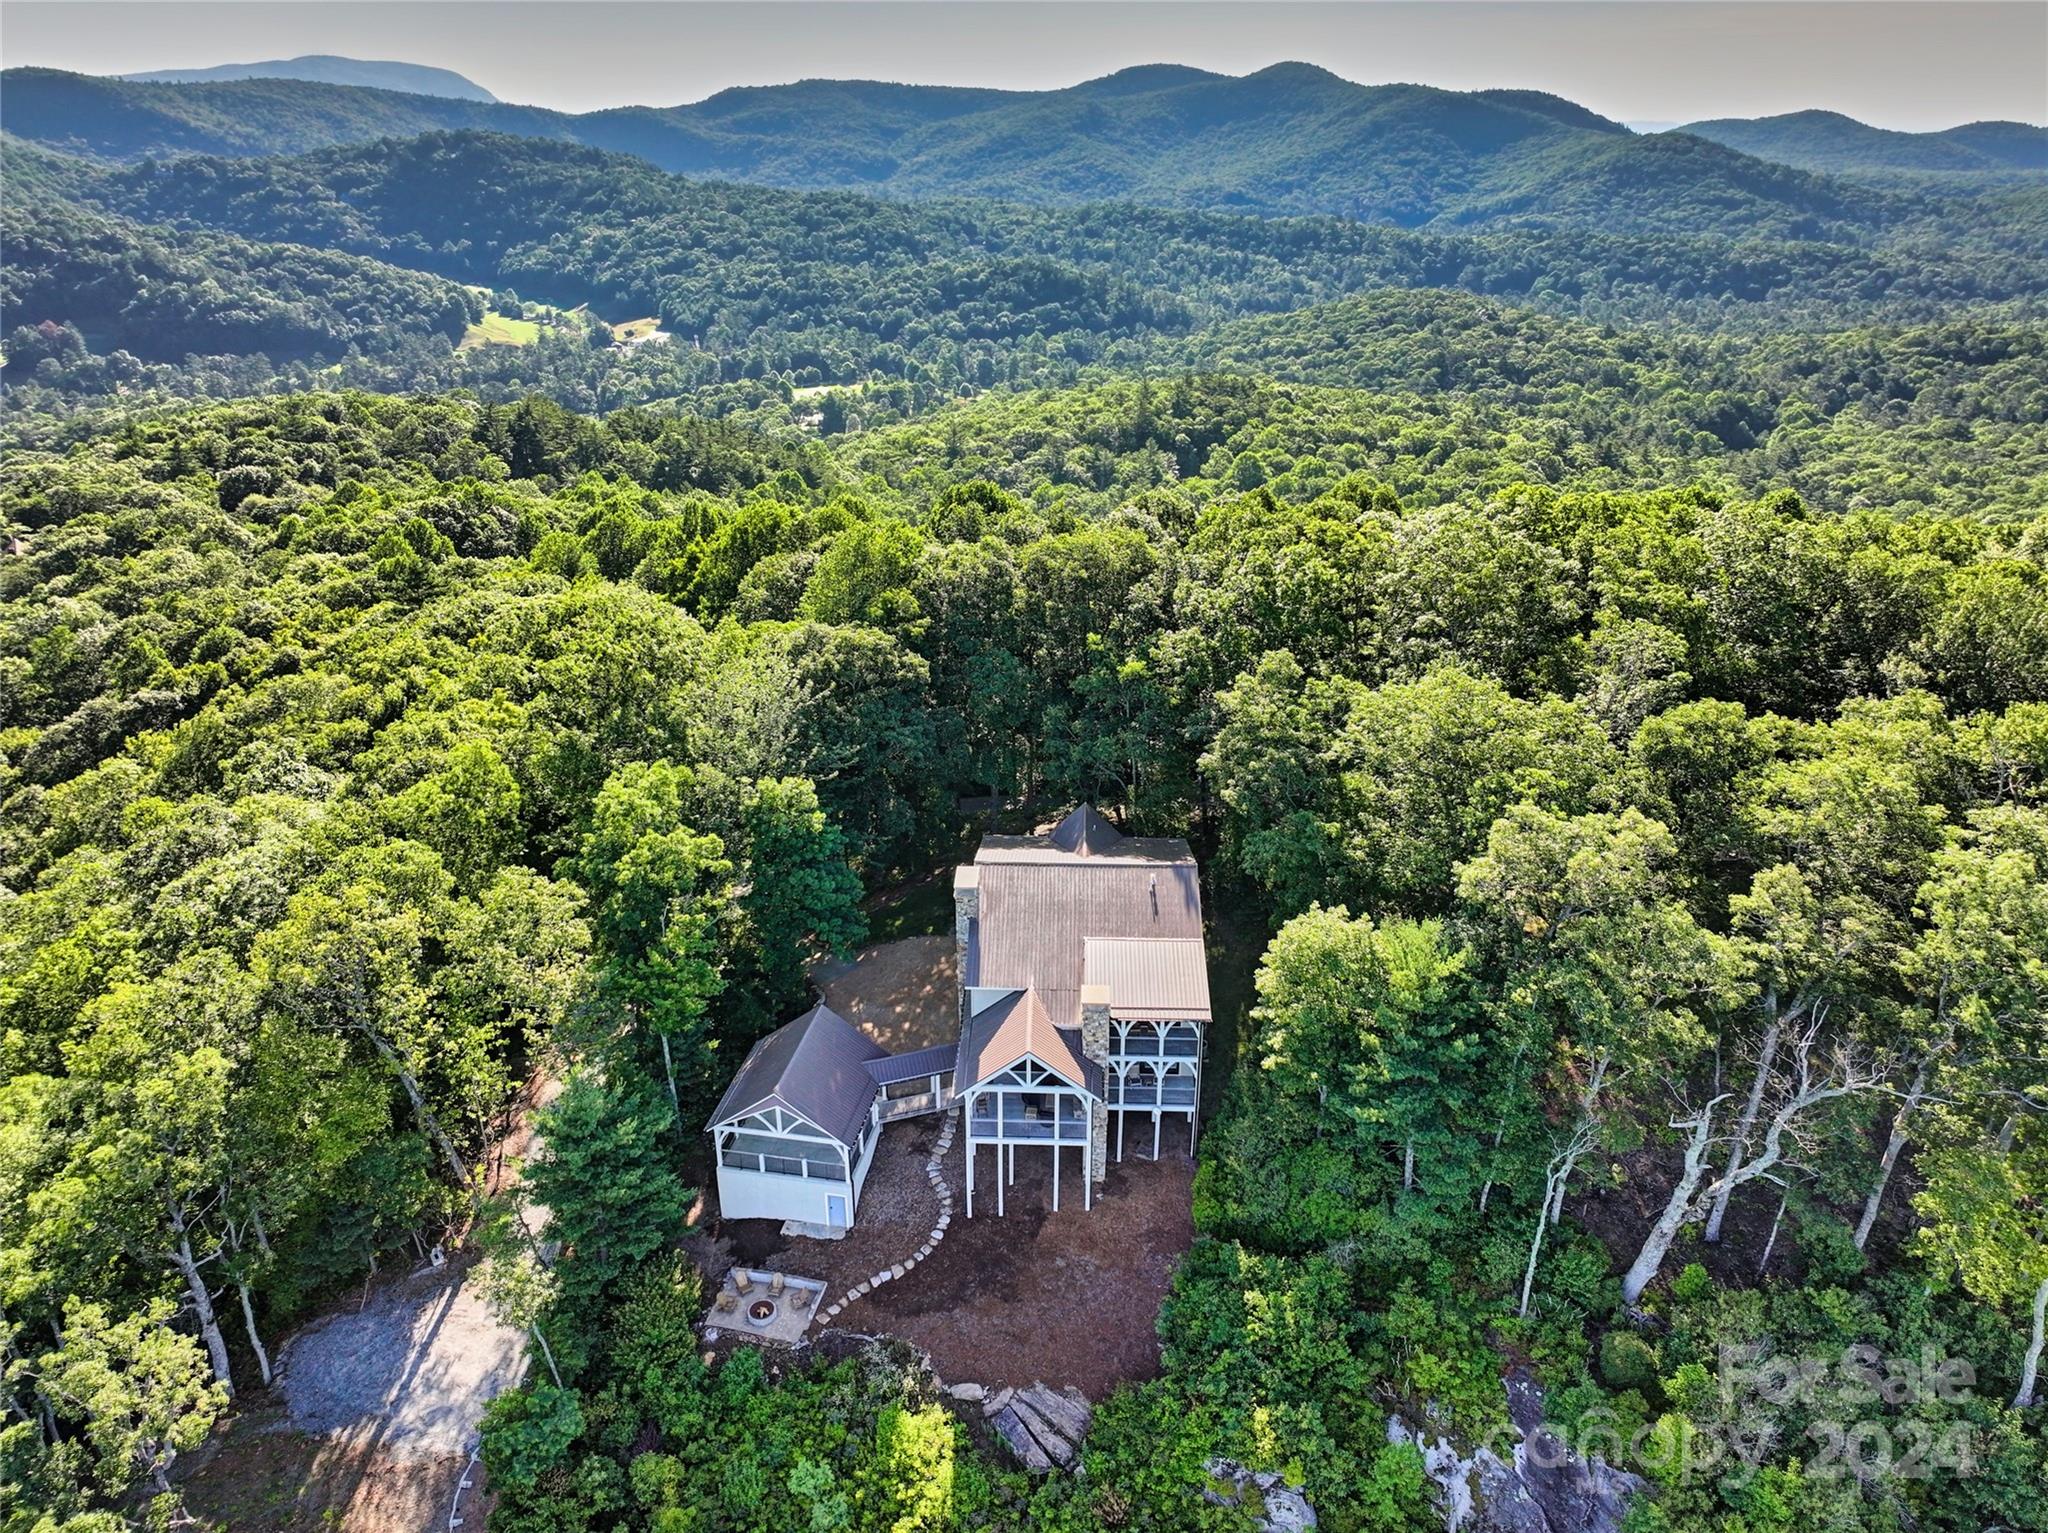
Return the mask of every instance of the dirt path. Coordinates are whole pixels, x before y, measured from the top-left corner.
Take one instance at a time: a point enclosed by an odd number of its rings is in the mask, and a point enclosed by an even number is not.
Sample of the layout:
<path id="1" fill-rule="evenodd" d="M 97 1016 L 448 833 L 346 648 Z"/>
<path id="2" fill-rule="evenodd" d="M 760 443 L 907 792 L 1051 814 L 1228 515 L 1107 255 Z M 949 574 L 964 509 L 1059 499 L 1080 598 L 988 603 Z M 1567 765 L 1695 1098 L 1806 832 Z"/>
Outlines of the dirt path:
<path id="1" fill-rule="evenodd" d="M 318 1528 L 360 1533 L 443 1527 L 488 1402 L 520 1380 L 525 1368 L 524 1334 L 497 1321 L 483 1298 L 474 1253 L 371 1288 L 360 1305 L 344 1305 L 293 1335 L 280 1354 L 275 1384 L 241 1411 L 187 1482 L 188 1504 L 200 1518 L 242 1533 Z M 494 1189 L 516 1183 L 516 1165 L 538 1148 L 527 1116 L 503 1147 Z M 552 1100 L 560 1083 L 544 1076 L 529 1087 L 524 1104 L 528 1113 Z M 527 1209 L 531 1225 L 546 1211 Z"/>
<path id="2" fill-rule="evenodd" d="M 950 937 L 922 936 L 872 946 L 849 961 L 819 964 L 811 974 L 827 1004 L 893 1054 L 956 1041 L 959 1031 L 959 993 L 954 943 Z"/>
<path id="3" fill-rule="evenodd" d="M 486 1404 L 519 1380 L 524 1367 L 523 1335 L 497 1321 L 482 1299 L 472 1262 L 459 1262 L 375 1288 L 361 1310 L 341 1310 L 300 1331 L 285 1348 L 269 1400 L 237 1417 L 209 1461 L 194 1473 L 187 1487 L 189 1505 L 200 1517 L 243 1533 L 315 1527 L 362 1533 L 438 1526 L 444 1521 Z"/>

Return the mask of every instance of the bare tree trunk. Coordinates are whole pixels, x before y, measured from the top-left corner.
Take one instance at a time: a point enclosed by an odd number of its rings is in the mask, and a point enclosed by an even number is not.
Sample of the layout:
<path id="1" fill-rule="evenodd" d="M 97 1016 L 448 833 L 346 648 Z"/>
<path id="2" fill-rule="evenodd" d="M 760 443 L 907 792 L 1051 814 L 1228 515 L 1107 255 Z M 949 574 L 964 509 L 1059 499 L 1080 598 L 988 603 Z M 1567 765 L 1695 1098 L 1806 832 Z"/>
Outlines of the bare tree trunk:
<path id="1" fill-rule="evenodd" d="M 1704 1172 L 1711 1143 L 1713 1107 L 1711 1103 L 1684 1126 L 1690 1129 L 1682 1171 L 1659 1218 L 1654 1222 L 1623 1281 L 1622 1294 L 1625 1303 L 1634 1305 L 1655 1277 L 1667 1252 L 1683 1225 Z"/>
<path id="2" fill-rule="evenodd" d="M 184 1282 L 216 1377 L 232 1397 L 233 1385 L 228 1353 L 210 1294 L 193 1252 L 182 1209 L 174 1199 L 168 1205 L 175 1245 L 165 1254 Z"/>
<path id="3" fill-rule="evenodd" d="M 1713 1201 L 1704 1232 L 1707 1243 L 1718 1243 L 1722 1226 L 1735 1185 L 1735 1177 L 1741 1166 L 1755 1124 L 1783 1030 L 1783 1022 L 1776 1010 L 1776 997 L 1774 992 L 1770 999 L 1773 1017 L 1762 1038 L 1755 1075 L 1736 1127 L 1720 1189 Z"/>
<path id="4" fill-rule="evenodd" d="M 1554 1154 L 1547 1168 L 1544 1194 L 1536 1218 L 1521 1291 L 1518 1318 L 1527 1318 L 1533 1283 L 1545 1234 L 1551 1222 L 1549 1211 L 1553 1202 L 1560 1198 L 1560 1189 L 1570 1174 L 1572 1165 L 1590 1142 L 1593 1126 L 1589 1120 L 1582 1120 L 1567 1143 Z"/>
<path id="5" fill-rule="evenodd" d="M 1494 1178 L 1490 1175 L 1483 1185 L 1477 1211 L 1482 1215 L 1486 1212 L 1492 1189 L 1495 1184 Z M 1489 1167 L 1497 1162 L 1498 1153 L 1504 1138 L 1504 1126 L 1497 1128 L 1493 1143 L 1493 1153 L 1489 1158 Z"/>
<path id="6" fill-rule="evenodd" d="M 1781 1199 L 1774 1217 L 1766 1243 L 1758 1263 L 1757 1269 L 1759 1276 L 1766 1270 L 1789 1203 L 1789 1188 L 1781 1193 Z"/>
<path id="7" fill-rule="evenodd" d="M 436 1116 L 428 1106 L 418 1080 L 407 1064 L 389 1042 L 373 1028 L 365 1026 L 363 1030 L 379 1053 L 391 1066 L 399 1078 L 417 1118 L 441 1150 L 458 1184 L 468 1188 L 472 1185 L 471 1171 Z"/>
<path id="8" fill-rule="evenodd" d="M 1931 1052 L 1921 1060 L 1907 1096 L 1894 1117 L 1886 1148 L 1881 1159 L 1878 1177 L 1868 1196 L 1854 1236 L 1854 1245 L 1859 1251 L 1863 1250 L 1874 1228 L 1886 1189 L 1901 1154 L 1909 1139 L 1907 1124 L 1924 1096 L 1935 1055 Z"/>
<path id="9" fill-rule="evenodd" d="M 1604 1052 L 1595 1062 L 1581 1098 L 1579 1121 L 1564 1151 L 1563 1165 L 1553 1179 L 1545 1214 L 1547 1223 L 1554 1226 L 1560 1221 L 1567 1187 L 1577 1161 L 1592 1144 L 1596 1105 L 1606 1082 L 1611 1056 Z"/>
<path id="10" fill-rule="evenodd" d="M 250 1288 L 246 1282 L 238 1281 L 237 1286 L 247 1335 L 258 1363 L 261 1382 L 267 1387 L 272 1381 L 272 1368 L 269 1355 L 261 1339 L 254 1314 Z"/>
<path id="11" fill-rule="evenodd" d="M 1540 1256 L 1544 1235 L 1548 1227 L 1549 1190 L 1547 1184 L 1544 1202 L 1536 1217 L 1520 1295 L 1518 1318 L 1527 1318 L 1534 1277 Z"/>
<path id="12" fill-rule="evenodd" d="M 1404 1192 L 1413 1190 L 1415 1182 L 1415 1150 L 1413 1136 L 1409 1135 L 1404 1145 L 1403 1186 Z"/>
<path id="13" fill-rule="evenodd" d="M 2036 1390 L 2040 1362 L 2044 1346 L 2044 1326 L 2048 1326 L 2048 1278 L 2044 1278 L 2036 1290 L 2032 1308 L 2032 1325 L 2030 1343 L 2024 1359 L 2021 1379 L 2013 1403 L 2016 1409 L 2031 1408 L 2036 1402 Z"/>
<path id="14" fill-rule="evenodd" d="M 659 1037 L 664 1065 L 668 1092 L 670 1096 L 677 1128 L 680 1132 L 682 1128 L 682 1118 L 673 1062 L 670 1037 L 665 1033 L 659 1033 Z"/>
<path id="15" fill-rule="evenodd" d="M 531 1335 L 540 1348 L 546 1365 L 557 1389 L 564 1387 L 552 1350 L 537 1321 L 528 1325 Z"/>

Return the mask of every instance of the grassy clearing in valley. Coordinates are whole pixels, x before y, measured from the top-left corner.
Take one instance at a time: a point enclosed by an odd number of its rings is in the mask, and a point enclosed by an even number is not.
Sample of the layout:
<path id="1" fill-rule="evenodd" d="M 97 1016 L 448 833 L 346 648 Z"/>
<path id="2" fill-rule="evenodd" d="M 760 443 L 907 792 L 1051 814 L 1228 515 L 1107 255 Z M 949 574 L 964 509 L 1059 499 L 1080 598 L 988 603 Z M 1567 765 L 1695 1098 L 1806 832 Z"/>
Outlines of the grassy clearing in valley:
<path id="1" fill-rule="evenodd" d="M 493 344 L 524 346 L 536 341 L 540 332 L 539 322 L 509 317 L 495 312 L 488 312 L 480 322 L 469 326 L 458 345 L 458 350 L 467 350 Z"/>

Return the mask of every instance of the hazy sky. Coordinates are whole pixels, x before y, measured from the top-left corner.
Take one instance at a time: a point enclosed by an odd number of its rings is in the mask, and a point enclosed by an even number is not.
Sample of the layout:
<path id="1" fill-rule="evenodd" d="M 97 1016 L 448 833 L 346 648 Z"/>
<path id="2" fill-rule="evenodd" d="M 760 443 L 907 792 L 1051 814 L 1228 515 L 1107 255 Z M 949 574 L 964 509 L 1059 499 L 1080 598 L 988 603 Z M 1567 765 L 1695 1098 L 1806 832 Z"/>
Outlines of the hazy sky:
<path id="1" fill-rule="evenodd" d="M 1308 59 L 1357 82 L 1416 81 L 1453 88 L 1530 87 L 1556 92 L 1618 119 L 1672 121 L 1825 107 L 1888 126 L 1923 129 L 1991 117 L 2048 122 L 2048 2 L 1959 0 L 1765 0 L 1761 3 L 1696 3 L 1692 0 L 1436 0 L 1432 3 L 1181 3 L 1015 3 L 582 3 L 488 0 L 393 4 L 380 0 L 251 0 L 247 3 L 132 0 L 6 0 L 0 15 L 0 60 L 102 73 L 250 61 L 318 52 L 442 65 L 467 75 L 504 99 L 576 110 L 630 103 L 665 105 L 696 100 L 722 87 L 821 76 L 1035 88 L 1066 85 L 1136 63 L 1169 61 L 1238 74 L 1286 59 Z"/>

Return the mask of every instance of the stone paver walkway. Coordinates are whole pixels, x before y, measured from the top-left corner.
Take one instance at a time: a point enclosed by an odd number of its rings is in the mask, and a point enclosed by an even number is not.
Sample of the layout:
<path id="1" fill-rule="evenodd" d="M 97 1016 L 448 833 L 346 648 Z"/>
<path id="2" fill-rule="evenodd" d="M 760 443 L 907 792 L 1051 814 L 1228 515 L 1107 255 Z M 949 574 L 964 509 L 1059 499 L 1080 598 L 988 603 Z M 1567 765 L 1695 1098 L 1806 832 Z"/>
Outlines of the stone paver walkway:
<path id="1" fill-rule="evenodd" d="M 947 1111 L 940 1131 L 926 1162 L 926 1175 L 938 1196 L 939 1210 L 936 1222 L 925 1240 L 904 1260 L 874 1274 L 849 1289 L 816 1316 L 820 1324 L 829 1323 L 846 1307 L 880 1285 L 901 1278 L 929 1255 L 944 1238 L 951 1221 L 953 1193 L 940 1168 L 950 1148 L 959 1120 L 959 1109 L 955 1107 Z"/>

